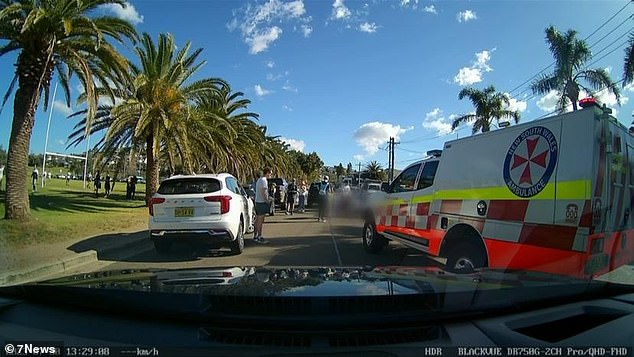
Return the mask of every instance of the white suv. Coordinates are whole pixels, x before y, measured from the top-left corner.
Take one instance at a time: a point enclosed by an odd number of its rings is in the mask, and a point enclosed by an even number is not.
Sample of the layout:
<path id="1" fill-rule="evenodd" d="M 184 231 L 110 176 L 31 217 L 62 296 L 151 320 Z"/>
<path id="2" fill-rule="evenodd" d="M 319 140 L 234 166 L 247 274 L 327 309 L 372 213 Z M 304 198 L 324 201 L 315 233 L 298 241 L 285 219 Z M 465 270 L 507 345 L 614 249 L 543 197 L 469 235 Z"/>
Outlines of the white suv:
<path id="1" fill-rule="evenodd" d="M 253 203 L 247 196 L 235 177 L 226 173 L 214 175 L 194 175 L 170 177 L 161 183 L 156 194 L 151 199 L 149 205 L 149 234 L 158 252 L 167 252 L 174 241 L 201 241 L 206 243 L 228 245 L 234 254 L 240 254 L 244 248 L 244 234 L 253 232 L 254 214 Z"/>

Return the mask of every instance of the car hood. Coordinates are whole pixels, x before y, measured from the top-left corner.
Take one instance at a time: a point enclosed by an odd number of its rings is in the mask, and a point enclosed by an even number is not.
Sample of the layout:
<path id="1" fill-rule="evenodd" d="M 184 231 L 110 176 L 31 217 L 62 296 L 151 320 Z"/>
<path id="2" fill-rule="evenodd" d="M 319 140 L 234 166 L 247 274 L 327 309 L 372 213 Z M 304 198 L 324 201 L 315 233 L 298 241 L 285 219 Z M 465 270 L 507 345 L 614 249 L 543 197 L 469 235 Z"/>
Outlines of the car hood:
<path id="1" fill-rule="evenodd" d="M 132 269 L 104 271 L 73 275 L 57 279 L 42 281 L 30 285 L 77 287 L 95 289 L 109 289 L 194 294 L 215 294 L 281 296 L 359 296 L 425 294 L 525 288 L 533 288 L 539 286 L 580 286 L 587 287 L 588 281 L 542 273 L 521 271 L 513 272 L 486 269 L 469 274 L 453 274 L 436 267 L 381 266 L 377 267 L 237 267 L 182 269 Z"/>
<path id="2" fill-rule="evenodd" d="M 442 320 L 494 312 L 513 311 L 548 306 L 601 296 L 622 294 L 632 291 L 632 287 L 610 287 L 611 283 L 555 276 L 539 273 L 484 270 L 470 274 L 456 275 L 445 272 L 441 268 L 425 267 L 383 266 L 379 267 L 230 267 L 223 268 L 122 270 L 95 272 L 10 287 L 0 288 L 0 297 L 11 298 L 48 304 L 70 305 L 74 308 L 97 309 L 121 313 L 169 316 L 178 319 L 207 319 L 211 317 L 244 319 L 248 318 L 269 319 L 270 323 L 296 319 L 302 316 L 328 323 L 344 315 L 354 316 L 356 323 L 364 324 L 374 322 L 379 311 L 383 318 L 402 323 L 404 314 L 410 319 Z"/>

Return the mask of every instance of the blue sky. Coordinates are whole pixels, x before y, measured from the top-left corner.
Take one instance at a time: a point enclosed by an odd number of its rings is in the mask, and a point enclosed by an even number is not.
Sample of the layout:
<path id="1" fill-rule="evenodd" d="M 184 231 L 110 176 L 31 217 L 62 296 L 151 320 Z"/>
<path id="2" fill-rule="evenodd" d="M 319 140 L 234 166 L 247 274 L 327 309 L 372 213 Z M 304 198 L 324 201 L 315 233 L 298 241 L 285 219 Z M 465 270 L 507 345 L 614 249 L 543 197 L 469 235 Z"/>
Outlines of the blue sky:
<path id="1" fill-rule="evenodd" d="M 112 7 L 101 11 L 134 21 L 139 32 L 148 32 L 154 37 L 163 32 L 171 32 L 180 46 L 191 40 L 193 48 L 204 48 L 201 57 L 208 62 L 197 75 L 225 78 L 235 91 L 242 91 L 252 102 L 249 110 L 260 114 L 259 124 L 268 125 L 269 133 L 283 137 L 292 147 L 308 152 L 316 151 L 327 165 L 366 163 L 373 159 L 387 167 L 386 143 L 391 135 L 397 137 L 396 168 L 403 168 L 431 149 L 441 148 L 444 141 L 471 134 L 468 126 L 449 132 L 452 117 L 473 111 L 468 100 L 458 101 L 458 92 L 465 86 L 483 88 L 492 84 L 499 91 L 511 94 L 513 108 L 521 111 L 522 123 L 541 117 L 553 110 L 556 94 L 534 97 L 524 82 L 553 62 L 544 38 L 544 29 L 551 24 L 562 31 L 573 28 L 588 42 L 595 56 L 590 62 L 593 68 L 608 68 L 614 80 L 621 80 L 626 36 L 633 28 L 634 3 L 629 5 L 599 30 L 594 32 L 629 1 L 432 1 L 269 0 L 263 1 L 147 0 L 131 2 L 127 8 Z M 59 92 L 53 110 L 48 150 L 55 152 L 82 152 L 86 146 L 66 150 L 66 139 L 75 122 L 64 117 L 72 111 L 64 106 Z M 633 86 L 623 90 L 622 106 L 616 106 L 614 98 L 602 93 L 599 98 L 615 109 L 620 121 L 629 126 L 634 107 Z M 39 106 L 31 143 L 31 152 L 43 152 L 48 116 Z M 13 109 L 12 98 L 0 115 L 0 145 L 7 149 Z M 0 57 L 0 89 L 5 90 L 11 78 L 15 56 Z M 75 98 L 79 90 L 76 85 L 73 89 Z"/>

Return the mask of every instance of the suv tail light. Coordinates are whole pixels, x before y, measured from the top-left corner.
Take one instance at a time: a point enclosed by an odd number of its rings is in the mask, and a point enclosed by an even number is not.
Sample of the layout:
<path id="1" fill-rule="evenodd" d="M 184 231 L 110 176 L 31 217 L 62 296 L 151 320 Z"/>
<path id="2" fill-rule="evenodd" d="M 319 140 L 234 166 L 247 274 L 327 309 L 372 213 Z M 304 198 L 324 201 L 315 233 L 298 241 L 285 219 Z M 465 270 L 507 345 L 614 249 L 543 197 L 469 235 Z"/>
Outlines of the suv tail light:
<path id="1" fill-rule="evenodd" d="M 221 196 L 208 196 L 204 197 L 204 200 L 208 202 L 219 202 L 221 205 L 221 214 L 229 213 L 231 196 L 223 195 Z"/>
<path id="2" fill-rule="evenodd" d="M 153 216 L 154 214 L 153 204 L 160 204 L 164 202 L 165 202 L 165 198 L 155 197 L 154 197 L 150 199 L 149 206 L 149 212 L 150 216 Z"/>

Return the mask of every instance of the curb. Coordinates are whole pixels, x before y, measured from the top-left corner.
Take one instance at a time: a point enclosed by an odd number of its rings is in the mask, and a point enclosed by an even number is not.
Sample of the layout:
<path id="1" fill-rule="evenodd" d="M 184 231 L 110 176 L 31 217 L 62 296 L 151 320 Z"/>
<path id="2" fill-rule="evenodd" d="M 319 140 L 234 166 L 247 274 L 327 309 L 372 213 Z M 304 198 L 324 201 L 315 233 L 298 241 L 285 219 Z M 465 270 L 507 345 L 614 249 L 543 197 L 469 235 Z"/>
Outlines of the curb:
<path id="1" fill-rule="evenodd" d="M 70 257 L 62 259 L 59 259 L 48 264 L 45 264 L 31 269 L 27 269 L 11 273 L 0 277 L 0 286 L 7 286 L 20 284 L 29 282 L 42 277 L 58 273 L 61 273 L 81 265 L 93 262 L 97 260 L 97 252 L 93 251 L 86 251 Z"/>
<path id="2" fill-rule="evenodd" d="M 69 257 L 61 258 L 34 268 L 20 270 L 6 275 L 0 275 L 0 287 L 27 283 L 53 275 L 62 273 L 82 265 L 99 261 L 99 254 L 109 254 L 118 250 L 131 248 L 145 243 L 147 239 L 143 238 L 104 248 L 99 252 L 91 250 L 75 254 Z"/>

